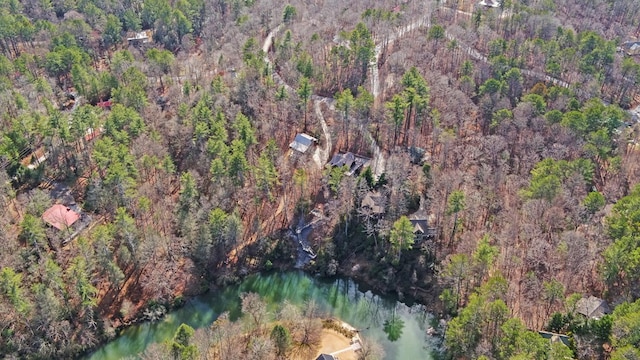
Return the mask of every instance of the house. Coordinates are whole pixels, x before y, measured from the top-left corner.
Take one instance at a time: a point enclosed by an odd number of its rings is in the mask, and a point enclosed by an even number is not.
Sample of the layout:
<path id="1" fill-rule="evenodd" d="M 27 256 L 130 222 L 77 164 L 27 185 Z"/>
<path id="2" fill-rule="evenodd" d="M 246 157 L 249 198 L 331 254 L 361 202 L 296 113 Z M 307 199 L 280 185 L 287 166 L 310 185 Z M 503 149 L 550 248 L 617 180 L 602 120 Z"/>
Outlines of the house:
<path id="1" fill-rule="evenodd" d="M 96 106 L 101 108 L 105 110 L 111 110 L 112 105 L 112 101 L 111 100 L 107 100 L 105 101 L 101 101 L 96 104 Z"/>
<path id="2" fill-rule="evenodd" d="M 385 210 L 385 204 L 386 200 L 383 195 L 376 191 L 371 191 L 366 194 L 361 203 L 361 208 L 370 211 L 371 214 L 375 215 L 379 215 L 384 214 Z"/>
<path id="3" fill-rule="evenodd" d="M 546 339 L 549 339 L 552 343 L 555 342 L 561 341 L 564 345 L 569 346 L 570 346 L 570 341 L 569 336 L 563 334 L 559 334 L 545 331 L 538 331 L 539 335 Z"/>
<path id="4" fill-rule="evenodd" d="M 576 304 L 576 312 L 583 315 L 588 318 L 593 319 L 598 319 L 602 318 L 605 314 L 609 314 L 611 312 L 607 302 L 602 299 L 598 298 L 594 296 L 589 296 L 589 298 L 581 298 Z"/>
<path id="5" fill-rule="evenodd" d="M 339 167 L 346 166 L 348 170 L 346 171 L 345 175 L 352 176 L 359 170 L 364 167 L 368 165 L 371 159 L 366 157 L 351 153 L 350 151 L 345 153 L 339 153 L 334 155 L 328 164 L 332 167 Z"/>
<path id="6" fill-rule="evenodd" d="M 634 40 L 636 41 L 627 41 L 622 44 L 622 49 L 627 55 L 631 56 L 640 55 L 640 41 Z"/>
<path id="7" fill-rule="evenodd" d="M 40 147 L 35 151 L 30 154 L 21 160 L 21 164 L 29 169 L 33 170 L 45 161 L 49 155 L 49 152 L 46 151 L 44 147 Z"/>
<path id="8" fill-rule="evenodd" d="M 409 219 L 414 228 L 413 233 L 414 233 L 416 242 L 420 242 L 434 235 L 435 230 L 428 226 L 428 220 L 424 218 L 418 219 Z"/>
<path id="9" fill-rule="evenodd" d="M 149 43 L 152 41 L 153 30 L 143 30 L 145 31 L 138 32 L 133 35 L 135 36 L 129 37 L 127 38 L 128 42 L 133 45 Z"/>
<path id="10" fill-rule="evenodd" d="M 483 6 L 489 7 L 496 8 L 500 7 L 502 5 L 496 0 L 481 0 L 479 4 Z"/>
<path id="11" fill-rule="evenodd" d="M 89 142 L 93 140 L 103 133 L 104 131 L 105 130 L 101 127 L 97 129 L 89 128 L 88 128 L 85 133 L 85 138 L 84 136 L 85 141 Z"/>
<path id="12" fill-rule="evenodd" d="M 318 142 L 318 139 L 303 133 L 299 133 L 301 134 L 297 134 L 293 142 L 288 146 L 291 148 L 301 153 L 305 153 L 313 144 Z"/>
<path id="13" fill-rule="evenodd" d="M 422 165 L 425 162 L 426 150 L 422 148 L 414 146 L 409 146 L 408 151 L 411 163 L 418 165 Z"/>
<path id="14" fill-rule="evenodd" d="M 72 209 L 61 204 L 55 204 L 50 208 L 43 213 L 42 218 L 46 223 L 55 228 L 62 231 L 68 228 L 76 222 L 80 217 L 80 215 L 74 211 Z"/>
<path id="15" fill-rule="evenodd" d="M 318 360 L 334 360 L 337 359 L 333 356 L 329 354 L 321 354 L 315 359 Z"/>

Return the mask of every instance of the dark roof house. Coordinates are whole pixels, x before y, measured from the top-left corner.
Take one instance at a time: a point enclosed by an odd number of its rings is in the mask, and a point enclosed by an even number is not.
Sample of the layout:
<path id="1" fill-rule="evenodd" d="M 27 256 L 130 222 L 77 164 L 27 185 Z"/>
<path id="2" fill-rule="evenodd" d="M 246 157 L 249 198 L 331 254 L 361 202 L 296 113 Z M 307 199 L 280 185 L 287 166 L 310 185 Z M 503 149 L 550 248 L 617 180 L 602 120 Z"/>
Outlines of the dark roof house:
<path id="1" fill-rule="evenodd" d="M 329 354 L 322 354 L 318 356 L 316 360 L 334 360 L 337 359 L 333 356 Z"/>
<path id="2" fill-rule="evenodd" d="M 61 231 L 67 229 L 77 221 L 80 217 L 80 215 L 74 211 L 72 209 L 61 204 L 55 204 L 50 208 L 43 213 L 42 218 L 45 222 L 51 226 L 56 228 Z"/>
<path id="3" fill-rule="evenodd" d="M 606 301 L 603 300 L 594 296 L 589 296 L 589 298 L 583 298 L 579 300 L 576 304 L 576 311 L 581 314 L 588 318 L 595 319 L 600 319 L 606 314 L 610 314 L 610 309 Z"/>
<path id="4" fill-rule="evenodd" d="M 360 155 L 354 154 L 350 152 L 340 153 L 334 155 L 328 164 L 333 167 L 338 167 L 345 166 L 349 169 L 346 171 L 346 175 L 351 176 L 355 174 L 359 169 L 368 165 L 371 159 Z"/>
<path id="5" fill-rule="evenodd" d="M 296 135 L 293 142 L 289 146 L 289 147 L 299 152 L 304 153 L 310 148 L 313 144 L 318 142 L 318 139 L 303 133 L 301 133 Z"/>
<path id="6" fill-rule="evenodd" d="M 433 219 L 424 215 L 423 211 L 419 211 L 409 216 L 410 221 L 413 226 L 413 234 L 414 232 L 416 242 L 420 242 L 426 239 L 433 237 L 436 233 L 436 229 L 430 226 L 430 222 L 433 223 Z"/>

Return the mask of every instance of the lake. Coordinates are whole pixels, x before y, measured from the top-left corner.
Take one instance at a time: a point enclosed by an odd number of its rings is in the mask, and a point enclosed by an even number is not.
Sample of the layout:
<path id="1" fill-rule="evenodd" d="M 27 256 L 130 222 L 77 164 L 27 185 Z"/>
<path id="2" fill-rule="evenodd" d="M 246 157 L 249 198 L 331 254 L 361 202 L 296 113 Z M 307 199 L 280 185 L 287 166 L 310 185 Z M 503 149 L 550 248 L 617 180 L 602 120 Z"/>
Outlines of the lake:
<path id="1" fill-rule="evenodd" d="M 233 320 L 240 315 L 240 300 L 239 295 L 243 292 L 255 292 L 261 295 L 272 313 L 279 309 L 285 300 L 293 304 L 301 306 L 307 301 L 314 300 L 326 315 L 340 319 L 358 328 L 363 339 L 379 343 L 385 350 L 385 359 L 432 359 L 432 350 L 437 348 L 440 339 L 427 335 L 425 330 L 430 327 L 433 318 L 424 305 L 416 304 L 409 306 L 394 297 L 377 295 L 363 288 L 349 278 L 318 279 L 301 272 L 291 272 L 258 274 L 250 276 L 240 283 L 190 299 L 182 308 L 172 311 L 159 321 L 154 323 L 146 322 L 124 329 L 118 337 L 100 348 L 85 358 L 92 360 L 110 360 L 133 356 L 144 351 L 148 345 L 170 339 L 180 324 L 185 323 L 195 328 L 208 327 L 222 312 L 229 311 Z M 388 338 L 397 338 L 394 342 Z"/>

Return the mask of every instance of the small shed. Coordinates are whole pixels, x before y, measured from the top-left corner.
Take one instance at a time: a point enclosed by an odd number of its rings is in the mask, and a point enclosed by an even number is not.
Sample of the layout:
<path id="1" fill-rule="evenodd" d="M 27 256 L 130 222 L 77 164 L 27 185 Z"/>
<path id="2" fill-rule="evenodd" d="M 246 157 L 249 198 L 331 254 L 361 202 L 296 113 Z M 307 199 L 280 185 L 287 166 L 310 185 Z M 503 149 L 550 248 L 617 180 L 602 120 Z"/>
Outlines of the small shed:
<path id="1" fill-rule="evenodd" d="M 292 143 L 290 143 L 289 147 L 301 153 L 305 153 L 313 144 L 318 142 L 319 140 L 309 135 L 304 133 L 299 133 L 301 134 L 297 134 Z"/>
<path id="2" fill-rule="evenodd" d="M 576 304 L 576 312 L 588 318 L 593 319 L 598 319 L 602 318 L 605 314 L 609 314 L 611 311 L 606 301 L 597 297 L 593 296 L 589 296 L 589 298 L 581 298 Z"/>
<path id="3" fill-rule="evenodd" d="M 55 204 L 50 208 L 43 213 L 42 218 L 46 223 L 55 228 L 62 231 L 68 228 L 76 222 L 81 216 L 70 208 L 61 204 Z"/>

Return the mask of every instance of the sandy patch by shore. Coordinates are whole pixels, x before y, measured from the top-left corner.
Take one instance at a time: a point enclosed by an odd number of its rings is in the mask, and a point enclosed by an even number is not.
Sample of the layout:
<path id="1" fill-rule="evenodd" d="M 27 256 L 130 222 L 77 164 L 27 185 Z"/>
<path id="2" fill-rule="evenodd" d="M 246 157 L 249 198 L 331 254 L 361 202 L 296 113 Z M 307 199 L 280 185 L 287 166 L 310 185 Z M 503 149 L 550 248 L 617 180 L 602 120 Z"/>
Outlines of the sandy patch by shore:
<path id="1" fill-rule="evenodd" d="M 320 347 L 316 357 L 323 353 L 326 354 L 330 354 L 351 347 L 350 339 L 341 334 L 329 329 L 322 329 L 322 338 Z M 337 356 L 338 359 L 343 360 L 357 360 L 357 356 L 354 350 L 349 350 L 344 352 L 340 352 Z"/>

